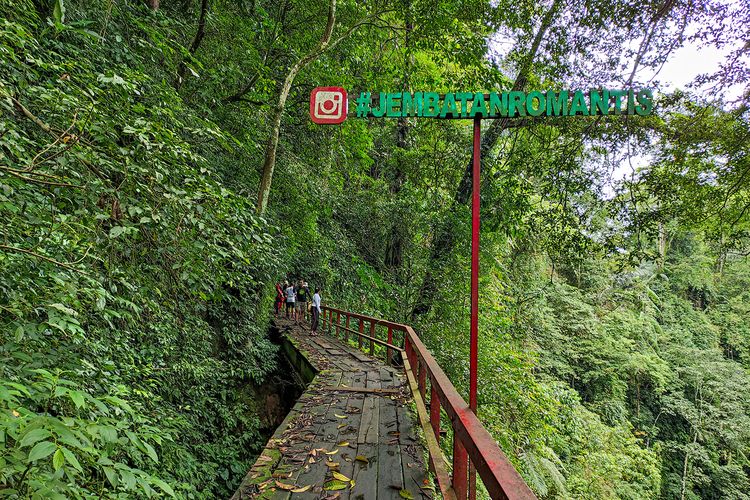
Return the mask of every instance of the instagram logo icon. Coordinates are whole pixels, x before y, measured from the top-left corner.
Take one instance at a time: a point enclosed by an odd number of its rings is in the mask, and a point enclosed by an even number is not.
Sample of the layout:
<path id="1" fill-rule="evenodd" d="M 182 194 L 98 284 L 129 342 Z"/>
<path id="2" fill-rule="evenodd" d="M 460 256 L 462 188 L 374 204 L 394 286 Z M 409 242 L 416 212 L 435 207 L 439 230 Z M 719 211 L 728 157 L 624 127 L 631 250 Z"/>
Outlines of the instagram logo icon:
<path id="1" fill-rule="evenodd" d="M 345 89 L 340 87 L 317 87 L 312 91 L 310 99 L 310 115 L 313 122 L 317 124 L 338 124 L 343 122 L 346 118 L 348 110 L 348 106 L 347 93 Z"/>

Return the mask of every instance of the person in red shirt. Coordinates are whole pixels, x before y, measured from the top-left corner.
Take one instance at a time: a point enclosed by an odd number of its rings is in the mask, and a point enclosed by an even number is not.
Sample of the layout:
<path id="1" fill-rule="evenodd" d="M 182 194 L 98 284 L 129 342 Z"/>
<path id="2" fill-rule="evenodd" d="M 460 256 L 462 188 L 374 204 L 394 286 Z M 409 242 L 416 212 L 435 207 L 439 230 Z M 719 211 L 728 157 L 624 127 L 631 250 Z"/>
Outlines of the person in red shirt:
<path id="1" fill-rule="evenodd" d="M 275 307 L 275 311 L 276 317 L 281 317 L 282 306 L 284 302 L 284 294 L 283 289 L 281 284 L 277 282 L 275 286 L 276 290 Z"/>

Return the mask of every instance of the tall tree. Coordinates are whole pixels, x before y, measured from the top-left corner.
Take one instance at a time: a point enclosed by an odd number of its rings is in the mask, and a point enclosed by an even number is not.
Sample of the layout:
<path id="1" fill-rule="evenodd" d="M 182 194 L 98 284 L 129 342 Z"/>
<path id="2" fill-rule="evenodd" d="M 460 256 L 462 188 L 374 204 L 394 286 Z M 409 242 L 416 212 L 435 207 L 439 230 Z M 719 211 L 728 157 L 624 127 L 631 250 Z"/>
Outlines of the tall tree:
<path id="1" fill-rule="evenodd" d="M 368 22 L 374 16 L 370 14 L 366 15 L 347 29 L 341 36 L 331 41 L 336 19 L 336 0 L 330 0 L 326 25 L 323 33 L 319 41 L 314 48 L 295 62 L 288 71 L 280 89 L 277 102 L 273 109 L 270 135 L 267 142 L 258 195 L 257 212 L 262 215 L 266 210 L 271 187 L 276 158 L 282 119 L 286 102 L 293 83 L 299 72 L 326 52 L 337 45 L 362 25 Z"/>

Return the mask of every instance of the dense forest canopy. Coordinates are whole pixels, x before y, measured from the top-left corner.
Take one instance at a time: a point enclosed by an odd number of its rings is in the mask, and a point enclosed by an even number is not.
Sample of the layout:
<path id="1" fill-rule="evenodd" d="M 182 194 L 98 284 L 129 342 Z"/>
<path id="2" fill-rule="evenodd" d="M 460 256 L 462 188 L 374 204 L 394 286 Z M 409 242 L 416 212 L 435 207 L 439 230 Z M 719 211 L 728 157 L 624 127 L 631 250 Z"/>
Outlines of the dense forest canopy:
<path id="1" fill-rule="evenodd" d="M 314 126 L 308 118 L 310 90 L 320 85 L 342 85 L 350 91 L 509 91 L 653 87 L 655 110 L 649 117 L 574 117 L 532 121 L 497 119 L 483 124 L 479 417 L 540 498 L 750 498 L 750 94 L 750 1 L 687 1 L 323 0 L 0 0 L 0 493 L 11 498 L 226 497 L 235 489 L 266 440 L 261 389 L 276 368 L 278 351 L 267 335 L 275 281 L 302 276 L 321 289 L 327 303 L 412 324 L 462 393 L 467 390 L 470 155 L 469 120 L 350 119 L 340 126 Z M 663 90 L 659 71 L 682 46 L 723 51 L 723 64 L 681 90 Z"/>

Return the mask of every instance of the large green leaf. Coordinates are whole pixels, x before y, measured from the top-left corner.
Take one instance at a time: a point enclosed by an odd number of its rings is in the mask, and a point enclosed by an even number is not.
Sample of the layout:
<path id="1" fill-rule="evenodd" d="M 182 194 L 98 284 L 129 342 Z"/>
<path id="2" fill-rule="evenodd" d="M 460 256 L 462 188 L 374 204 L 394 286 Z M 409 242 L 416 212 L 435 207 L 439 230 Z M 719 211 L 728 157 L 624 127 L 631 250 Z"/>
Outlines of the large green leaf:
<path id="1" fill-rule="evenodd" d="M 31 450 L 27 459 L 30 463 L 31 462 L 42 459 L 48 456 L 54 452 L 57 448 L 56 444 L 52 442 L 48 441 L 44 441 L 36 444 Z"/>

